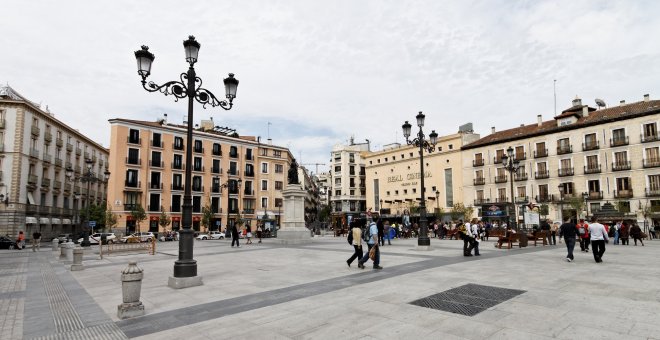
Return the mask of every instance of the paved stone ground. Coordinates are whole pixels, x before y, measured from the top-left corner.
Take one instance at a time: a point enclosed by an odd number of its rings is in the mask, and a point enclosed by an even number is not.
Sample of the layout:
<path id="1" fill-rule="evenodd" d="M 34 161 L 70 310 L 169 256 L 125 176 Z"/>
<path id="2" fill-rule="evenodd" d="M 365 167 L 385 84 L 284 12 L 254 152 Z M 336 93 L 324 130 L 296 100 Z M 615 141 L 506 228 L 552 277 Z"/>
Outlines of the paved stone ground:
<path id="1" fill-rule="evenodd" d="M 608 245 L 603 264 L 595 264 L 592 255 L 577 251 L 575 263 L 566 263 L 564 245 L 505 250 L 494 249 L 493 242 L 482 242 L 482 256 L 466 258 L 461 255 L 462 241 L 432 240 L 432 251 L 416 251 L 414 240 L 394 240 L 393 245 L 382 247 L 382 271 L 364 270 L 345 266 L 351 251 L 344 238 L 323 237 L 306 246 L 282 247 L 266 239 L 263 243 L 231 248 L 228 241 L 201 241 L 195 243 L 195 255 L 205 285 L 181 290 L 168 289 L 167 281 L 177 254 L 176 243 L 160 243 L 157 255 L 135 254 L 113 255 L 99 260 L 93 249 L 85 254 L 85 271 L 69 272 L 49 249 L 36 253 L 29 251 L 0 251 L 0 325 L 3 339 L 210 339 L 370 339 L 414 338 L 447 339 L 660 339 L 660 268 L 656 265 L 660 249 L 660 241 L 647 241 L 645 247 Z M 472 317 L 413 305 L 413 301 L 467 284 L 473 284 L 525 291 L 509 300 L 500 301 Z M 146 271 L 141 295 L 147 315 L 129 320 L 117 320 L 116 307 L 121 301 L 120 272 L 132 258 Z M 470 301 L 480 302 L 471 295 Z"/>

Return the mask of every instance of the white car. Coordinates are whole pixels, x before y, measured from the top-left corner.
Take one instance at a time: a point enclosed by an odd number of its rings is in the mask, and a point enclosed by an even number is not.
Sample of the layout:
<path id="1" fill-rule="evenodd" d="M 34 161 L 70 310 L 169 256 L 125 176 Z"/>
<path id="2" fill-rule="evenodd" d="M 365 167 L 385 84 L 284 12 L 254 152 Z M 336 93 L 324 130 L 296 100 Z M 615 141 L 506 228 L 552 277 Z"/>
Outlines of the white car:
<path id="1" fill-rule="evenodd" d="M 224 233 L 216 231 L 212 231 L 207 234 L 200 234 L 195 238 L 199 240 L 219 239 L 224 239 L 225 237 Z"/>
<path id="2" fill-rule="evenodd" d="M 113 244 L 111 243 L 117 242 L 117 238 L 115 234 L 113 233 L 95 233 L 89 236 L 89 240 L 90 244 L 98 244 L 101 242 L 102 236 L 105 236 L 108 244 Z M 79 238 L 78 241 L 79 244 L 83 242 L 85 238 Z"/>
<path id="3" fill-rule="evenodd" d="M 130 234 L 132 235 L 122 237 L 121 240 L 122 243 L 135 242 L 149 242 L 155 239 L 155 235 L 151 232 L 137 232 L 133 234 Z"/>

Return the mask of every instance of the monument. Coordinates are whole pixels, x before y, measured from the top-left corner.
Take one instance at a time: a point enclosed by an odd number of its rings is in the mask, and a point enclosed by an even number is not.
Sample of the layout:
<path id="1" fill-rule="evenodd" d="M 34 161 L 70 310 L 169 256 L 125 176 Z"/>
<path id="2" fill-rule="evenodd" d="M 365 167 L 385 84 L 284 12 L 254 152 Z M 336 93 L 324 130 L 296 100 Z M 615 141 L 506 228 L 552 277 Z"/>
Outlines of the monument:
<path id="1" fill-rule="evenodd" d="M 295 159 L 293 159 L 288 170 L 288 179 L 286 188 L 282 191 L 284 202 L 283 201 L 284 212 L 282 224 L 277 233 L 277 239 L 282 244 L 302 244 L 311 242 L 311 237 L 310 230 L 305 226 L 304 213 L 304 202 L 307 195 L 298 178 L 298 166 Z"/>

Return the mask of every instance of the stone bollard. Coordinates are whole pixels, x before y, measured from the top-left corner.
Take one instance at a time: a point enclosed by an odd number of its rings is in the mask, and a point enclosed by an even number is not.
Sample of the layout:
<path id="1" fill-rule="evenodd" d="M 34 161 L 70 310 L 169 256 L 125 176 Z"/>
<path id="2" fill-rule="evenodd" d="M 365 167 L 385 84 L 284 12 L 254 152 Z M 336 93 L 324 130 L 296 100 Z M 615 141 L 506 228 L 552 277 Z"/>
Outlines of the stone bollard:
<path id="1" fill-rule="evenodd" d="M 62 245 L 61 243 L 59 250 L 60 248 L 60 253 L 59 260 L 62 261 L 66 261 L 67 259 L 67 250 L 65 245 L 67 245 L 64 242 Z"/>
<path id="2" fill-rule="evenodd" d="M 73 263 L 70 268 L 71 271 L 77 271 L 84 270 L 84 267 L 82 263 L 83 259 L 83 252 L 84 252 L 82 248 L 74 248 L 73 251 Z"/>
<path id="3" fill-rule="evenodd" d="M 141 316 L 145 314 L 144 309 L 144 305 L 140 302 L 141 286 L 143 275 L 143 270 L 137 266 L 137 261 L 129 261 L 128 265 L 122 272 L 121 278 L 122 284 L 122 289 L 123 303 L 118 306 L 117 315 L 119 319 L 124 319 Z"/>
<path id="4" fill-rule="evenodd" d="M 56 238 L 52 240 L 52 251 L 57 251 L 59 247 L 59 240 Z"/>
<path id="5" fill-rule="evenodd" d="M 66 242 L 65 245 L 66 261 L 71 262 L 73 261 L 73 251 L 76 245 L 72 242 Z"/>

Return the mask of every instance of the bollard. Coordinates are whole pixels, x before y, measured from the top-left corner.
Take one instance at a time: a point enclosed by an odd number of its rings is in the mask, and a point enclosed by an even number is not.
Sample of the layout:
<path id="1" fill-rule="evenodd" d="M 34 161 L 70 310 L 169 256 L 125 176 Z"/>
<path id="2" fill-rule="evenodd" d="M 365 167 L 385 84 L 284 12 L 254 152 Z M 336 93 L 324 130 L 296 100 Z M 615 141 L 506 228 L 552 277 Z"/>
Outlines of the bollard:
<path id="1" fill-rule="evenodd" d="M 84 270 L 84 267 L 82 263 L 83 257 L 83 249 L 81 248 L 74 248 L 73 251 L 73 263 L 70 268 L 71 271 L 77 271 Z"/>
<path id="2" fill-rule="evenodd" d="M 62 245 L 61 243 L 59 250 L 60 248 L 60 253 L 59 260 L 62 261 L 66 261 L 67 259 L 67 250 L 64 243 Z"/>
<path id="3" fill-rule="evenodd" d="M 123 303 L 118 306 L 117 315 L 119 319 L 125 319 L 144 315 L 144 305 L 140 302 L 141 286 L 143 275 L 143 270 L 137 266 L 137 261 L 129 261 L 128 265 L 122 272 L 121 278 L 122 284 L 122 291 Z"/>
<path id="4" fill-rule="evenodd" d="M 52 240 L 52 251 L 57 251 L 59 247 L 59 240 L 56 238 Z"/>
<path id="5" fill-rule="evenodd" d="M 67 242 L 66 244 L 65 242 L 65 247 L 66 261 L 70 262 L 73 261 L 73 249 L 75 248 L 75 244 L 72 242 Z"/>

